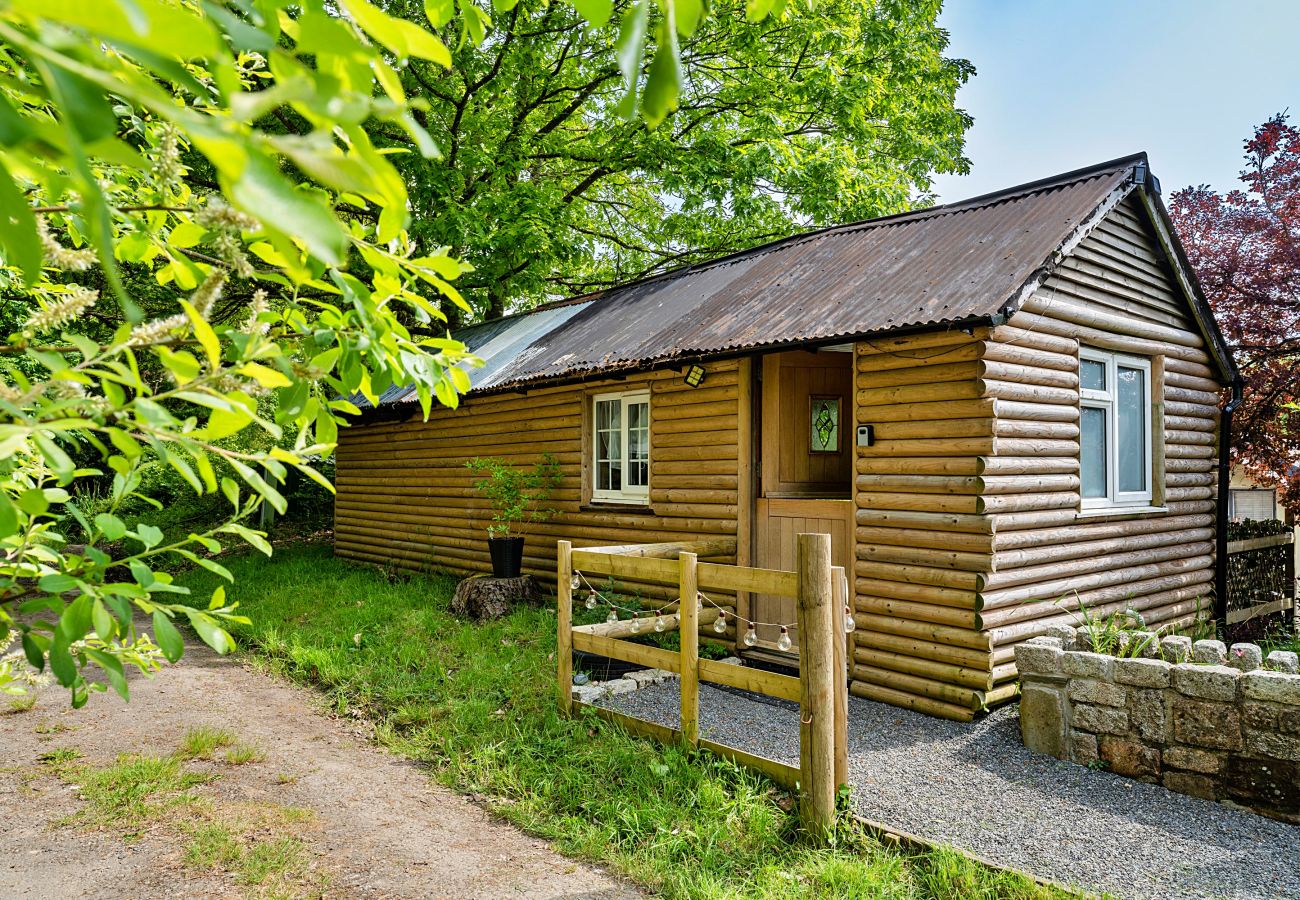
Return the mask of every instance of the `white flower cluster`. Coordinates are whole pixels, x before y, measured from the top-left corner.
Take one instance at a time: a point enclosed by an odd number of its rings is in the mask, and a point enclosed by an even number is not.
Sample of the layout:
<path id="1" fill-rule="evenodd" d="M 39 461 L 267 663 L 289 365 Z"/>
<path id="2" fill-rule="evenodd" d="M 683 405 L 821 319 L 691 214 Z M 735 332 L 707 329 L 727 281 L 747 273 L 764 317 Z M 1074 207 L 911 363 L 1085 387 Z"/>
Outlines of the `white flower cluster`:
<path id="1" fill-rule="evenodd" d="M 37 216 L 36 220 L 39 239 L 41 243 L 45 262 L 58 269 L 71 272 L 85 272 L 96 262 L 96 255 L 93 249 L 85 248 L 78 250 L 69 249 L 59 244 L 49 232 L 47 223 L 42 216 Z"/>
<path id="2" fill-rule="evenodd" d="M 180 150 L 177 130 L 169 123 L 164 125 L 160 131 L 159 147 L 154 156 L 151 175 L 154 181 L 160 185 L 174 189 L 183 178 L 184 172 L 180 159 Z"/>
<path id="3" fill-rule="evenodd" d="M 137 348 L 149 346 L 171 337 L 172 332 L 187 325 L 189 321 L 187 316 L 182 313 L 136 325 L 130 333 L 124 345 L 130 348 Z"/>
<path id="4" fill-rule="evenodd" d="M 66 286 L 66 294 L 46 294 L 50 299 L 43 303 L 40 309 L 31 314 L 24 325 L 24 330 L 29 333 L 37 333 L 60 328 L 76 319 L 99 300 L 99 291 L 72 284 Z"/>
<path id="5" fill-rule="evenodd" d="M 244 249 L 241 232 L 258 230 L 259 226 L 257 220 L 231 207 L 216 195 L 210 197 L 207 204 L 193 215 L 195 222 L 216 234 L 211 244 L 215 254 L 237 274 L 245 278 L 252 277 L 255 270 Z"/>
<path id="6" fill-rule="evenodd" d="M 265 334 L 268 330 L 270 324 L 259 321 L 259 317 L 269 309 L 268 296 L 266 290 L 258 289 L 254 293 L 250 303 L 248 319 L 242 329 L 244 333 L 252 335 Z"/>
<path id="7" fill-rule="evenodd" d="M 226 279 L 226 273 L 218 269 L 213 269 L 190 297 L 191 304 L 202 318 L 208 319 L 216 302 L 220 298 Z"/>

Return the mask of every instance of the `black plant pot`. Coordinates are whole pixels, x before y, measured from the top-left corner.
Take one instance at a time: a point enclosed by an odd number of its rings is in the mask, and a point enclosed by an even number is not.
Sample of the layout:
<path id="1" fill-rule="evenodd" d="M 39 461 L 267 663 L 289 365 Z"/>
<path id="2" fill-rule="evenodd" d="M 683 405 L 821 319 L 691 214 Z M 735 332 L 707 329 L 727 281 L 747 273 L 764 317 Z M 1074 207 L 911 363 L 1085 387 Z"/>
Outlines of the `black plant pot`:
<path id="1" fill-rule="evenodd" d="M 492 564 L 493 576 L 499 578 L 518 578 L 521 573 L 524 537 L 505 537 L 503 538 L 489 538 L 488 542 Z"/>

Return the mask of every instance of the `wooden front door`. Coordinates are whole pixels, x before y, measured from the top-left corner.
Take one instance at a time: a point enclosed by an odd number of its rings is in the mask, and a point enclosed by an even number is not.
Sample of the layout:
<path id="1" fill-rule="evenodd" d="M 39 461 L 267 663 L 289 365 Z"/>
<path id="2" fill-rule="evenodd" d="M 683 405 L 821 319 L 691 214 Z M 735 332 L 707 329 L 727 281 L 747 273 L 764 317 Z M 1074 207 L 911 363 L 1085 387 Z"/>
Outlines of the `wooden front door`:
<path id="1" fill-rule="evenodd" d="M 763 360 L 760 451 L 761 479 L 756 505 L 755 559 L 758 567 L 795 570 L 798 533 L 829 533 L 832 540 L 832 562 L 851 571 L 854 552 L 852 365 L 853 353 L 837 351 L 793 351 L 768 355 Z M 751 599 L 751 619 L 766 623 L 793 623 L 796 617 L 794 599 L 758 594 Z M 775 652 L 779 631 L 775 624 L 758 628 L 759 648 Z M 797 635 L 791 634 L 794 645 L 787 655 L 797 657 Z"/>

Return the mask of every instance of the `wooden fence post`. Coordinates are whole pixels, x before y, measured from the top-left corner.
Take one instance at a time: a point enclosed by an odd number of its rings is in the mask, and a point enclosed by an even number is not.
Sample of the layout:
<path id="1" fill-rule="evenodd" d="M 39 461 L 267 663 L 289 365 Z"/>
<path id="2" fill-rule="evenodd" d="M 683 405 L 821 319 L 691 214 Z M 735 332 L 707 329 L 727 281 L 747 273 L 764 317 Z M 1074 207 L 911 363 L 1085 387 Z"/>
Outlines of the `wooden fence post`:
<path id="1" fill-rule="evenodd" d="M 850 654 L 849 647 L 851 634 L 840 633 L 845 616 L 844 610 L 852 606 L 848 593 L 847 579 L 843 567 L 832 567 L 833 588 L 832 621 L 838 637 L 831 642 L 836 652 L 834 666 L 835 727 L 834 732 L 835 754 L 835 788 L 837 792 L 848 780 L 847 726 L 848 708 L 848 673 L 847 660 Z"/>
<path id="2" fill-rule="evenodd" d="M 557 682 L 559 707 L 563 715 L 569 716 L 572 711 L 572 587 L 571 541 L 559 540 L 557 546 Z"/>
<path id="3" fill-rule="evenodd" d="M 833 594 L 830 535 L 805 533 L 797 535 L 798 614 L 801 696 L 801 814 L 805 827 L 817 837 L 823 837 L 833 828 L 835 816 L 835 703 L 836 653 L 834 643 L 843 641 L 843 628 L 835 628 L 836 618 L 833 614 Z"/>
<path id="4" fill-rule="evenodd" d="M 697 554 L 683 551 L 679 556 L 679 600 L 678 613 L 680 624 L 680 731 L 684 740 L 692 747 L 698 746 L 698 639 L 698 603 Z"/>

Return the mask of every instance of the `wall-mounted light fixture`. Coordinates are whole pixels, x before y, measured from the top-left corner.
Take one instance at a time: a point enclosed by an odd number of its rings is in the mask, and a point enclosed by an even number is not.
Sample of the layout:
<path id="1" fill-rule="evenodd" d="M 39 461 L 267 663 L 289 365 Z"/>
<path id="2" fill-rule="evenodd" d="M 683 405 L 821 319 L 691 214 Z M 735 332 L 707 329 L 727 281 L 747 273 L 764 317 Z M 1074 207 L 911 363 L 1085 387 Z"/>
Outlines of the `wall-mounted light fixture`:
<path id="1" fill-rule="evenodd" d="M 688 367 L 685 376 L 685 383 L 691 387 L 698 387 L 704 380 L 706 373 L 705 368 L 701 365 L 696 364 Z"/>

